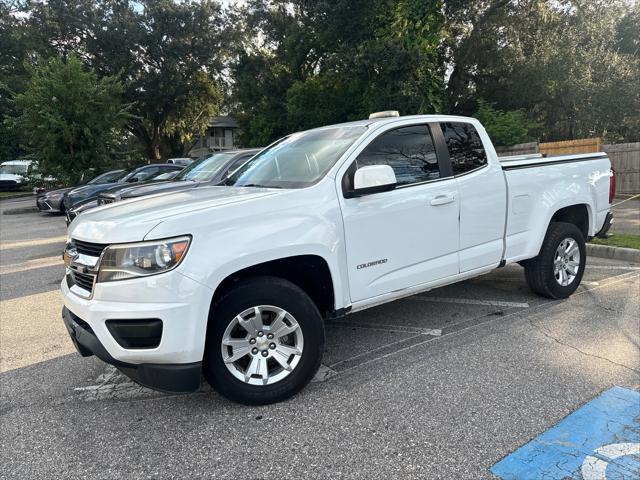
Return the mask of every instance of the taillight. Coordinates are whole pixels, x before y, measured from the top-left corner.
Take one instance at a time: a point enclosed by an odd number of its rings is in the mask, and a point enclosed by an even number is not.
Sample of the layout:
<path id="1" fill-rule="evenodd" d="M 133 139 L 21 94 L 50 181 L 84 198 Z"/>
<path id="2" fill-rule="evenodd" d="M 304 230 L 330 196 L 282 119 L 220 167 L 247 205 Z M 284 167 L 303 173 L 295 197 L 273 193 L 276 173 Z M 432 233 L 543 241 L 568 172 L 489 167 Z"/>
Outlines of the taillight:
<path id="1" fill-rule="evenodd" d="M 616 182 L 615 171 L 612 167 L 611 170 L 610 182 L 609 197 L 609 203 L 612 204 L 614 200 L 616 188 Z"/>

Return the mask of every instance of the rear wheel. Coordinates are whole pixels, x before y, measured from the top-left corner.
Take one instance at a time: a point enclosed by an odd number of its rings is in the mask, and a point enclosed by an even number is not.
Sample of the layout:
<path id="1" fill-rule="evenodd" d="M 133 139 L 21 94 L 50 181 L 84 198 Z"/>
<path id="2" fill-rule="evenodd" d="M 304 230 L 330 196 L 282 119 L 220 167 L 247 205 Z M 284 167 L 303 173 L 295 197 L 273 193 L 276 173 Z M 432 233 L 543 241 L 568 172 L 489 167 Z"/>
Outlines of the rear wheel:
<path id="1" fill-rule="evenodd" d="M 212 309 L 204 361 L 204 376 L 214 389 L 231 400 L 247 404 L 266 404 L 281 401 L 297 393 L 312 379 L 319 367 L 324 347 L 324 327 L 318 309 L 305 292 L 290 282 L 276 277 L 258 277 L 243 282 L 221 298 Z"/>
<path id="2" fill-rule="evenodd" d="M 586 262 L 586 251 L 585 240 L 582 233 L 578 227 L 572 224 L 563 222 L 551 222 L 539 255 L 524 264 L 526 280 L 531 290 L 540 295 L 554 299 L 567 298 L 576 290 L 580 283 L 583 275 Z"/>

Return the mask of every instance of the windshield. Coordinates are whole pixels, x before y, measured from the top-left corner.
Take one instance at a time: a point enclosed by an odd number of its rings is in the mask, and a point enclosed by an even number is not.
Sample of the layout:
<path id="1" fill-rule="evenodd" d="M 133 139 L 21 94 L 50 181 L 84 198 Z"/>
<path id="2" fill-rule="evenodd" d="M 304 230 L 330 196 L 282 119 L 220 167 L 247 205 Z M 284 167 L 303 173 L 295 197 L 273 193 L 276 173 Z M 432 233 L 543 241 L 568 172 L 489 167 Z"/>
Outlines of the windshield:
<path id="1" fill-rule="evenodd" d="M 126 172 L 123 170 L 112 171 L 103 173 L 104 174 L 99 175 L 86 183 L 91 184 L 110 183 L 115 181 L 119 178 L 125 175 Z"/>
<path id="2" fill-rule="evenodd" d="M 354 141 L 364 133 L 367 127 L 357 126 L 339 126 L 297 133 L 286 137 L 264 150 L 230 174 L 229 178 L 225 181 L 225 185 L 236 186 L 249 186 L 279 188 L 302 188 L 312 185 L 323 177 Z"/>
<path id="3" fill-rule="evenodd" d="M 180 172 L 180 173 L 176 178 L 177 180 L 200 181 L 207 181 L 212 179 L 228 161 L 238 153 L 235 152 L 233 153 L 218 153 L 208 157 L 206 157 L 193 163 Z"/>
<path id="4" fill-rule="evenodd" d="M 28 164 L 4 164 L 0 166 L 0 174 L 8 174 L 23 175 L 27 173 L 28 169 Z"/>
<path id="5" fill-rule="evenodd" d="M 171 171 L 163 173 L 157 176 L 153 177 L 153 180 L 166 180 L 173 179 L 177 176 L 180 171 L 176 170 L 175 171 Z"/>

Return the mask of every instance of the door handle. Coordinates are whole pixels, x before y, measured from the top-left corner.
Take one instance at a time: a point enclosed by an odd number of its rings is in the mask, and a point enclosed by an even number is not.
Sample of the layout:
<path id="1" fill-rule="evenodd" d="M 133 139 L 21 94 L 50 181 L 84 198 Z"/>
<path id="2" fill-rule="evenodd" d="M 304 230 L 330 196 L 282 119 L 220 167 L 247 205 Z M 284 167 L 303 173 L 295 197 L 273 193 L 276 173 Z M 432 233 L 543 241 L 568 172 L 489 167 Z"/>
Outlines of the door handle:
<path id="1" fill-rule="evenodd" d="M 455 201 L 455 196 L 450 194 L 442 194 L 444 195 L 439 195 L 431 199 L 430 203 L 432 206 L 436 206 L 443 205 L 451 203 Z"/>

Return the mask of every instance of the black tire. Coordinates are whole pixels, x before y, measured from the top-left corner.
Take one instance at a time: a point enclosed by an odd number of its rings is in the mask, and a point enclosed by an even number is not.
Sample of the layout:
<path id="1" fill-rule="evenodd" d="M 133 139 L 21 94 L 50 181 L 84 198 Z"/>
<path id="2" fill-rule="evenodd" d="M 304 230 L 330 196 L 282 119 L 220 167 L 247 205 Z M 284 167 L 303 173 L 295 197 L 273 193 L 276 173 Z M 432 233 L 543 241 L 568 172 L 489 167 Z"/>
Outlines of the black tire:
<path id="1" fill-rule="evenodd" d="M 217 392 L 233 401 L 249 405 L 269 404 L 285 400 L 300 391 L 315 375 L 320 365 L 324 349 L 324 325 L 317 307 L 308 295 L 296 285 L 284 279 L 266 276 L 253 278 L 241 282 L 221 298 L 211 309 L 203 365 L 203 373 L 207 381 Z M 286 310 L 294 317 L 301 329 L 304 343 L 299 362 L 287 376 L 272 384 L 264 385 L 251 385 L 240 380 L 231 373 L 224 363 L 221 351 L 222 340 L 226 329 L 237 315 L 248 309 L 260 305 L 270 305 Z"/>
<path id="2" fill-rule="evenodd" d="M 525 262 L 525 278 L 530 289 L 537 294 L 548 298 L 557 299 L 567 298 L 577 289 L 583 276 L 586 262 L 586 249 L 584 236 L 578 227 L 573 224 L 562 222 L 552 222 L 549 226 L 539 255 Z M 567 238 L 574 239 L 578 244 L 580 256 L 580 260 L 577 274 L 571 283 L 566 286 L 561 285 L 556 279 L 554 272 L 554 263 L 556 251 L 561 242 Z"/>

